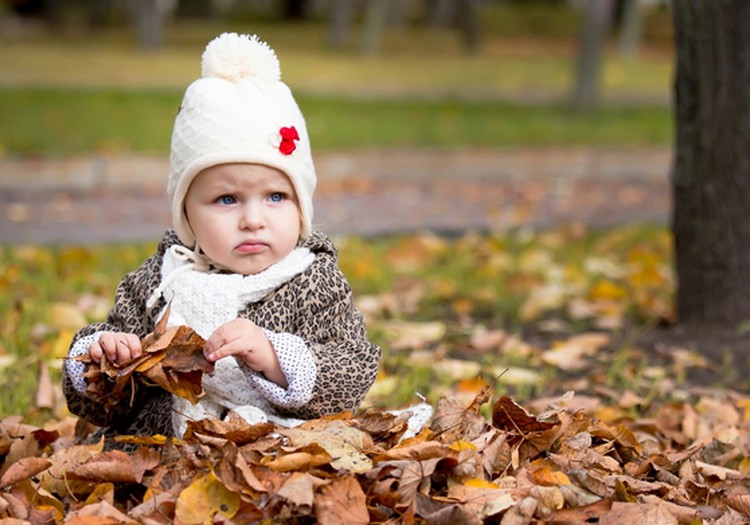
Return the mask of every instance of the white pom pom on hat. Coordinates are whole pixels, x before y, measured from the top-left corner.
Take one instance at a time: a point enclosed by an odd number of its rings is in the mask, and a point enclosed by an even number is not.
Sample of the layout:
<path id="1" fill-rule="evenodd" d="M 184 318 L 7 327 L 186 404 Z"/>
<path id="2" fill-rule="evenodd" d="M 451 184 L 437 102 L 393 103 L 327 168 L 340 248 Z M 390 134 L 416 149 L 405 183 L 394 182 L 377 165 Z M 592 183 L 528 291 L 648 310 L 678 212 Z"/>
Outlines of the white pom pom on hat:
<path id="1" fill-rule="evenodd" d="M 196 242 L 184 211 L 184 199 L 194 177 L 206 168 L 224 163 L 257 163 L 277 168 L 289 177 L 296 191 L 302 223 L 301 236 L 306 237 L 311 230 L 313 193 L 316 185 L 316 176 L 305 121 L 288 87 L 281 81 L 280 64 L 273 49 L 255 36 L 225 33 L 208 42 L 201 60 L 202 76 L 187 88 L 174 124 L 170 152 L 170 170 L 167 189 L 171 201 L 173 225 L 181 241 L 192 247 Z"/>
<path id="2" fill-rule="evenodd" d="M 207 45 L 202 57 L 201 66 L 203 78 L 216 77 L 235 82 L 250 76 L 255 76 L 270 81 L 280 81 L 281 76 L 279 62 L 274 51 L 267 43 L 260 41 L 256 35 L 241 35 L 234 33 L 224 33 L 213 40 Z"/>

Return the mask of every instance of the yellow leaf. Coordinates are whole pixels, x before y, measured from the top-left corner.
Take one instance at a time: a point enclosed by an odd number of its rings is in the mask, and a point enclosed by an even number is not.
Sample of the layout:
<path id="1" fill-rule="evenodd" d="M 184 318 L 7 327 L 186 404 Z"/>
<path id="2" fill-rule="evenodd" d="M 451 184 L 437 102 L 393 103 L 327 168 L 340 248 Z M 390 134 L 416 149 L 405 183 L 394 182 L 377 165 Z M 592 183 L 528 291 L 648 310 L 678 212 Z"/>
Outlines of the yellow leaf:
<path id="1" fill-rule="evenodd" d="M 556 366 L 563 370 L 574 370 L 583 368 L 587 366 L 584 357 L 593 355 L 602 347 L 609 343 L 611 337 L 606 334 L 600 333 L 586 333 L 573 336 L 563 343 L 556 343 L 552 349 L 544 352 L 541 359 L 547 364 Z"/>
<path id="2" fill-rule="evenodd" d="M 750 399 L 743 399 L 737 402 L 738 408 L 742 409 L 742 418 L 744 422 L 750 420 Z"/>
<path id="3" fill-rule="evenodd" d="M 86 318 L 78 307 L 69 303 L 60 302 L 51 304 L 49 317 L 51 325 L 59 330 L 68 329 L 77 330 L 87 324 Z"/>
<path id="4" fill-rule="evenodd" d="M 68 328 L 64 328 L 60 330 L 49 351 L 50 351 L 52 357 L 58 358 L 62 358 L 66 357 L 75 332 L 73 329 Z M 79 328 L 84 326 L 84 324 L 79 325 Z"/>
<path id="5" fill-rule="evenodd" d="M 479 478 L 471 478 L 464 483 L 465 486 L 472 488 L 477 488 L 496 489 L 501 488 L 496 483 L 486 480 Z"/>
<path id="6" fill-rule="evenodd" d="M 96 486 L 87 498 L 85 502 L 86 505 L 94 504 L 98 502 L 105 501 L 112 504 L 114 500 L 114 484 L 110 482 L 101 483 Z"/>
<path id="7" fill-rule="evenodd" d="M 744 457 L 740 462 L 738 468 L 738 469 L 743 476 L 750 476 L 750 457 Z"/>
<path id="8" fill-rule="evenodd" d="M 455 387 L 457 392 L 462 393 L 468 393 L 476 395 L 480 392 L 486 387 L 488 383 L 483 379 L 479 376 L 471 378 L 459 380 Z"/>
<path id="9" fill-rule="evenodd" d="M 237 512 L 240 506 L 240 495 L 231 491 L 217 479 L 213 471 L 208 474 L 197 479 L 181 492 L 176 503 L 175 516 L 180 522 L 188 524 L 212 523 L 217 513 L 230 520 Z"/>
<path id="10" fill-rule="evenodd" d="M 627 290 L 622 286 L 609 281 L 601 281 L 593 286 L 589 292 L 589 297 L 594 300 L 621 300 L 627 297 Z"/>
<path id="11" fill-rule="evenodd" d="M 446 325 L 442 322 L 438 321 L 426 322 L 411 322 L 394 320 L 383 324 L 384 329 L 388 337 L 391 341 L 391 346 L 399 348 L 410 348 L 421 347 L 429 343 L 438 341 L 444 337 L 446 330 Z"/>
<path id="12" fill-rule="evenodd" d="M 162 434 L 156 434 L 149 436 L 116 436 L 115 441 L 122 443 L 129 443 L 147 445 L 164 445 L 168 440 L 174 438 L 168 438 Z"/>
<path id="13" fill-rule="evenodd" d="M 536 485 L 547 486 L 569 485 L 572 483 L 565 473 L 552 469 L 552 467 L 548 465 L 544 465 L 530 471 L 530 477 Z"/>
<path id="14" fill-rule="evenodd" d="M 471 381 L 481 372 L 481 366 L 479 362 L 460 359 L 443 358 L 435 362 L 433 353 L 433 370 L 437 373 L 451 378 L 455 380 L 463 380 L 467 378 Z M 462 391 L 476 394 L 470 388 Z M 484 385 L 476 390 L 480 390 Z"/>
<path id="15" fill-rule="evenodd" d="M 452 442 L 449 447 L 452 451 L 459 452 L 466 450 L 477 450 L 477 447 L 473 443 L 462 440 Z"/>

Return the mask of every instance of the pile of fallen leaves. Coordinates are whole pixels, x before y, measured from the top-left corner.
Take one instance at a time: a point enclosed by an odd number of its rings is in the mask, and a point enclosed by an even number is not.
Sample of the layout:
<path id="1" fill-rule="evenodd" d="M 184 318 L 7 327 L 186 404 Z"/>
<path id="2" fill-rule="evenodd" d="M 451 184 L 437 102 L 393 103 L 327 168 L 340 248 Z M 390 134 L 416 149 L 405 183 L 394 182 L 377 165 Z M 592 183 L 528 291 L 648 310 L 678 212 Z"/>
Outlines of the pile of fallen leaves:
<path id="1" fill-rule="evenodd" d="M 24 424 L 19 415 L 0 420 L 0 516 L 23 523 L 284 523 L 355 524 L 359 523 L 504 524 L 551 523 L 738 524 L 750 521 L 749 438 L 750 400 L 735 394 L 704 395 L 696 404 L 665 404 L 649 418 L 606 421 L 576 407 L 577 398 L 569 394 L 547 404 L 547 409 L 534 416 L 507 396 L 491 402 L 487 388 L 467 406 L 451 396 L 438 400 L 430 426 L 406 438 L 408 412 L 397 414 L 373 410 L 312 420 L 289 430 L 266 422 L 250 426 L 242 420 L 191 422 L 183 440 L 158 437 L 122 439 L 139 445 L 135 454 L 103 449 L 103 443 L 84 445 L 75 443 L 75 419 L 69 418 L 39 428 Z M 482 407 L 490 408 L 491 418 L 482 415 Z"/>

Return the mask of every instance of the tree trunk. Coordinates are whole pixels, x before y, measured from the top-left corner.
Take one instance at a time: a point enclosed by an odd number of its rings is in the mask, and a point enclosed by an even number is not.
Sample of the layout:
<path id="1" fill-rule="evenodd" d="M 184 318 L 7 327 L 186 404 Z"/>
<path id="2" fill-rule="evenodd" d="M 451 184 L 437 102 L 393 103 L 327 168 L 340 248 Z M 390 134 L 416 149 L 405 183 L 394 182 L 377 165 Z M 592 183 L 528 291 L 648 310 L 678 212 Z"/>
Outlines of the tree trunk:
<path id="1" fill-rule="evenodd" d="M 287 20 L 303 20 L 307 18 L 307 14 L 308 4 L 307 0 L 286 0 L 284 7 L 284 12 L 283 17 Z"/>
<path id="2" fill-rule="evenodd" d="M 377 54 L 380 50 L 387 24 L 391 0 L 368 0 L 365 15 L 363 31 L 362 51 L 366 55 L 372 55 Z"/>
<path id="3" fill-rule="evenodd" d="M 641 0 L 624 0 L 622 11 L 622 17 L 620 27 L 619 44 L 620 54 L 627 58 L 634 56 L 640 46 L 642 37 L 642 26 L 643 10 L 640 5 Z"/>
<path id="4" fill-rule="evenodd" d="M 347 45 L 357 6 L 352 0 L 333 0 L 331 3 L 331 8 L 329 26 L 329 42 L 334 49 L 342 49 Z"/>
<path id="5" fill-rule="evenodd" d="M 605 39 L 611 23 L 614 4 L 612 0 L 587 0 L 585 4 L 579 44 L 579 52 L 572 103 L 575 109 L 583 112 L 593 110 L 599 103 L 600 92 L 601 60 Z"/>
<path id="6" fill-rule="evenodd" d="M 427 11 L 426 22 L 429 27 L 447 27 L 451 26 L 455 18 L 456 12 L 456 2 L 453 0 L 427 0 Z"/>
<path id="7" fill-rule="evenodd" d="M 481 0 L 459 0 L 458 20 L 462 37 L 463 47 L 465 52 L 470 55 L 477 54 L 480 44 L 480 4 Z"/>
<path id="8" fill-rule="evenodd" d="M 687 326 L 711 325 L 734 329 L 750 320 L 750 90 L 750 3 L 746 0 L 673 0 L 677 58 L 675 87 L 676 125 L 676 150 L 672 178 L 674 204 L 672 222 L 675 244 L 675 260 L 678 283 L 676 303 L 679 322 Z"/>

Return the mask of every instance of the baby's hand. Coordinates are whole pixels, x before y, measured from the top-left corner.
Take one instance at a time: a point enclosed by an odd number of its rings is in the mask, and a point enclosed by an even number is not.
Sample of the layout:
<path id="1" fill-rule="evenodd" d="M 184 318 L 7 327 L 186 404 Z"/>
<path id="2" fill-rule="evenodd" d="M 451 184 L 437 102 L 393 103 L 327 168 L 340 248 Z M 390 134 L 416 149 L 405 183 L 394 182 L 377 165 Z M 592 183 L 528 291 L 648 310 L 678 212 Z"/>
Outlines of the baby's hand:
<path id="1" fill-rule="evenodd" d="M 238 318 L 222 325 L 213 332 L 206 342 L 204 349 L 204 355 L 208 361 L 214 362 L 226 356 L 233 355 L 244 362 L 253 370 L 263 374 L 269 380 L 276 383 L 285 388 L 287 387 L 286 379 L 281 369 L 275 352 L 264 331 L 254 323 L 247 319 Z"/>
<path id="2" fill-rule="evenodd" d="M 99 339 L 89 345 L 88 351 L 94 362 L 99 363 L 104 358 L 117 365 L 123 365 L 131 360 L 140 356 L 142 352 L 141 342 L 137 335 L 131 333 L 119 332 L 105 332 L 100 335 Z"/>

